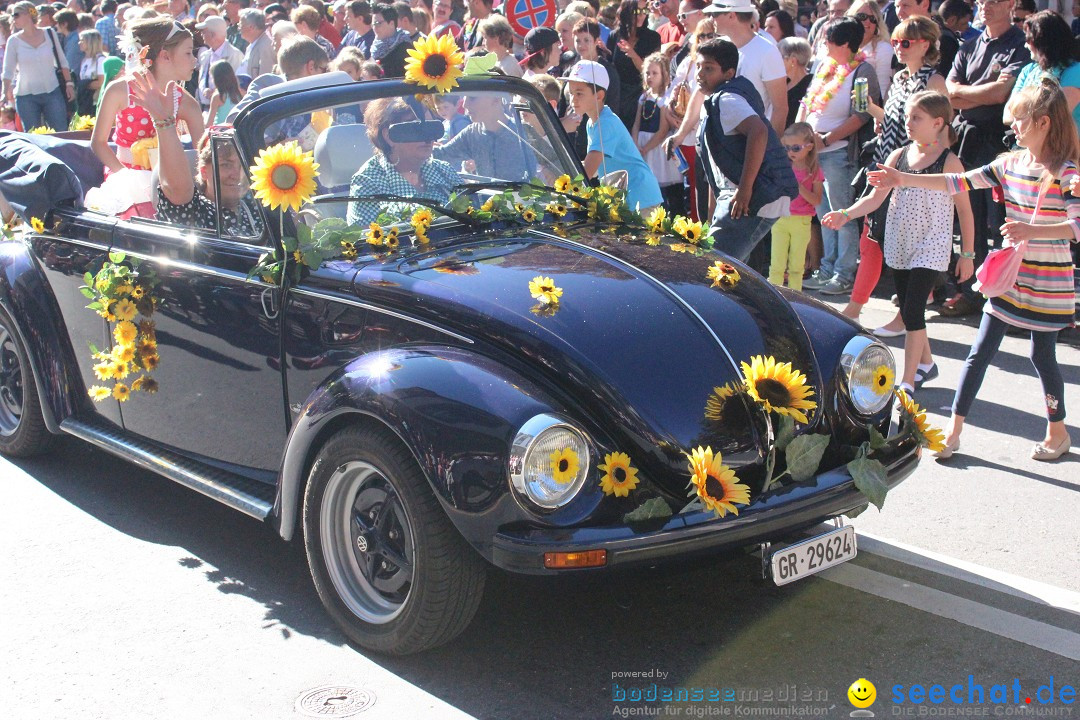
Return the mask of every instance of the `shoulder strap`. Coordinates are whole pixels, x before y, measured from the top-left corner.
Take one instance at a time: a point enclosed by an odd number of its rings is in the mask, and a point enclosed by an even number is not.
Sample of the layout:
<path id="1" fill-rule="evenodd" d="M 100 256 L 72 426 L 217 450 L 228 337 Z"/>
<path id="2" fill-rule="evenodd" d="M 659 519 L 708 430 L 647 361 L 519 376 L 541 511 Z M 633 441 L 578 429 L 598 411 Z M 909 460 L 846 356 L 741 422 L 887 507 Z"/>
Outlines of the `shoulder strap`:
<path id="1" fill-rule="evenodd" d="M 63 69 L 62 67 L 57 50 L 58 39 L 52 28 L 45 28 L 47 34 L 49 38 L 52 51 L 54 58 L 55 66 L 57 70 Z"/>

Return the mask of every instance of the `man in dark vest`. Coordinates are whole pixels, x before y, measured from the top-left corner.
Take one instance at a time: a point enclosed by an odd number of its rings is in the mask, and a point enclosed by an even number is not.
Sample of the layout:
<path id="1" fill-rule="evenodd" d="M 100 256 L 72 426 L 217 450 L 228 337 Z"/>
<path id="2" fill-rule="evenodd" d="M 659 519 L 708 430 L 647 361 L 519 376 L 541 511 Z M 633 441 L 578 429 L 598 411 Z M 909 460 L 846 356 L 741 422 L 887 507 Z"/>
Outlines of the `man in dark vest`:
<path id="1" fill-rule="evenodd" d="M 696 65 L 699 88 L 707 97 L 704 103 L 705 119 L 700 125 L 698 147 L 709 183 L 717 200 L 711 223 L 711 234 L 715 249 L 741 261 L 746 261 L 751 252 L 778 219 L 789 214 L 790 201 L 798 195 L 798 186 L 791 165 L 776 133 L 765 114 L 762 99 L 749 79 L 737 76 L 739 57 L 738 48 L 727 39 L 715 39 L 698 46 Z"/>

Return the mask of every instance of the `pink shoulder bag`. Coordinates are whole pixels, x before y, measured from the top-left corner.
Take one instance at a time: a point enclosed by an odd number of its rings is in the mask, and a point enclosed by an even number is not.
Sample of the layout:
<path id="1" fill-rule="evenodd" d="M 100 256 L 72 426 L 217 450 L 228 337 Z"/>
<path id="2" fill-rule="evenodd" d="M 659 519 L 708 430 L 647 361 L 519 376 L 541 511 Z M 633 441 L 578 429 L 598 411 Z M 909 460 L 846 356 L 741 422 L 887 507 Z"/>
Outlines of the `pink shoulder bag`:
<path id="1" fill-rule="evenodd" d="M 1027 246 L 1027 240 L 1023 240 L 1019 243 L 991 251 L 976 271 L 976 281 L 972 286 L 974 290 L 990 298 L 1002 295 L 1012 288 L 1015 284 Z M 1044 182 L 1038 196 L 1031 220 L 1033 224 L 1039 212 L 1043 200 L 1052 182 L 1052 177 L 1050 182 Z"/>

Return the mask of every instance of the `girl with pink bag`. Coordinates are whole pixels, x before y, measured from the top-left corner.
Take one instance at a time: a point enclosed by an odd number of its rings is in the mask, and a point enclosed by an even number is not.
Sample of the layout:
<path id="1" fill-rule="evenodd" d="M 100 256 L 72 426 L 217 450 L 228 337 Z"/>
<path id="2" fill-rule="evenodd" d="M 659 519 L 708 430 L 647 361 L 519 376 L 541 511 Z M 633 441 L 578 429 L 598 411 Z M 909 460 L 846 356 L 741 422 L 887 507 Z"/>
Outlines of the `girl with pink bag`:
<path id="1" fill-rule="evenodd" d="M 946 459 L 958 448 L 964 421 L 1009 325 L 1031 331 L 1032 343 L 1031 358 L 1043 386 L 1048 422 L 1045 438 L 1034 446 L 1030 457 L 1042 461 L 1056 460 L 1070 449 L 1070 437 L 1065 426 L 1064 385 L 1056 357 L 1057 332 L 1072 323 L 1074 308 L 1073 266 L 1069 243 L 1080 241 L 1080 198 L 1073 195 L 1072 188 L 1080 189 L 1076 163 L 1080 155 L 1080 142 L 1062 89 L 1048 78 L 1015 94 L 1009 103 L 1019 151 L 1003 155 L 989 165 L 961 174 L 919 175 L 904 173 L 883 165 L 869 175 L 870 184 L 882 187 L 920 187 L 957 194 L 975 189 L 1001 187 L 1004 193 L 1007 219 L 1000 231 L 1008 244 L 1025 244 L 1015 281 L 1009 289 L 987 301 L 977 337 L 968 356 L 953 403 L 944 449 L 936 455 Z"/>

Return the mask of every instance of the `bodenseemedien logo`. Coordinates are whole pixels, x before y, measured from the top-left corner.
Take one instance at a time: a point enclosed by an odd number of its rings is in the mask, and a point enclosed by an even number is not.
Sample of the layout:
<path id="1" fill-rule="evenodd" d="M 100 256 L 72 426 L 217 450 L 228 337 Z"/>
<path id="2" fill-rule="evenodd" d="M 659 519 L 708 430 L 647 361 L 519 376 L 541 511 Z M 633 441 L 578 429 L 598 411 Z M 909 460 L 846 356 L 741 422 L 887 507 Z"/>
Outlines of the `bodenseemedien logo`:
<path id="1" fill-rule="evenodd" d="M 876 699 L 876 688 L 870 681 L 864 678 L 858 678 L 848 689 L 847 695 L 850 703 L 857 709 L 850 713 L 850 717 L 874 717 L 874 713 L 867 709 L 873 704 Z"/>

